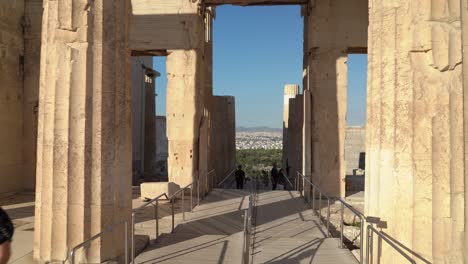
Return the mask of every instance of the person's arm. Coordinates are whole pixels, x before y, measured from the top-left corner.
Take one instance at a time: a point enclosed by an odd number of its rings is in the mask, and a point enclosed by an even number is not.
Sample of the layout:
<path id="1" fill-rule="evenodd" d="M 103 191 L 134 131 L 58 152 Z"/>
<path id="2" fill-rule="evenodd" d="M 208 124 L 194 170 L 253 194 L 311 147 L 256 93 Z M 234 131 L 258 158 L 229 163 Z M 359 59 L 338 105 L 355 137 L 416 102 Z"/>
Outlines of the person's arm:
<path id="1" fill-rule="evenodd" d="M 11 242 L 9 241 L 3 242 L 5 243 L 0 244 L 0 264 L 4 264 L 8 263 L 9 257 L 10 259 L 11 251 Z"/>

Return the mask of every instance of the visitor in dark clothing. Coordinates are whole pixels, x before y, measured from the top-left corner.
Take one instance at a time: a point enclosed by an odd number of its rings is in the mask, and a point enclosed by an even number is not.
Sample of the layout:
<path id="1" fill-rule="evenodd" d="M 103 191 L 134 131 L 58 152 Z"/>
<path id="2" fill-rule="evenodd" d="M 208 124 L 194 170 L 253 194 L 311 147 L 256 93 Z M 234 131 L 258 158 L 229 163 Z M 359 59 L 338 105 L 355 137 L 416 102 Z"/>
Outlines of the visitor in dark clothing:
<path id="1" fill-rule="evenodd" d="M 273 163 L 273 167 L 271 171 L 271 178 L 272 186 L 272 190 L 276 190 L 277 185 L 279 180 L 279 173 L 277 167 L 277 162 Z"/>
<path id="2" fill-rule="evenodd" d="M 235 173 L 236 184 L 236 188 L 239 189 L 243 189 L 243 187 L 245 180 L 246 180 L 245 173 L 242 169 L 242 167 L 243 166 L 239 165 Z"/>
<path id="3" fill-rule="evenodd" d="M 6 264 L 8 261 L 10 257 L 11 245 L 11 241 L 13 236 L 14 230 L 13 224 L 12 224 L 11 220 L 5 211 L 1 208 L 0 209 L 0 264 Z"/>

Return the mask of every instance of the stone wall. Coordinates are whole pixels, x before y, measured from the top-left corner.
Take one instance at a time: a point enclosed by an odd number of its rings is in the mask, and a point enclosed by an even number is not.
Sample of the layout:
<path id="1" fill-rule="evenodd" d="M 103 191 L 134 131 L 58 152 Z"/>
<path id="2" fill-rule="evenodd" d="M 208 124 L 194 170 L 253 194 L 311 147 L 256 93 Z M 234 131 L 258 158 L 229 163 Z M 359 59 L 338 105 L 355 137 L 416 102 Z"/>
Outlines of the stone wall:
<path id="1" fill-rule="evenodd" d="M 310 108 L 311 114 L 310 118 L 312 142 L 310 146 L 306 144 L 304 149 L 305 161 L 305 175 L 310 169 L 312 179 L 324 191 L 331 195 L 344 196 L 345 192 L 345 180 L 344 144 L 346 123 L 347 67 L 347 55 L 350 49 L 367 47 L 367 29 L 368 25 L 367 0 L 339 0 L 335 1 L 317 0 L 309 8 L 304 10 L 305 18 L 305 29 L 307 33 L 305 37 L 305 87 L 310 91 L 311 105 L 305 105 L 305 109 Z"/>
<path id="2" fill-rule="evenodd" d="M 210 123 L 210 135 L 212 142 L 210 161 L 212 161 L 215 174 L 213 181 L 214 187 L 235 168 L 235 155 L 236 151 L 235 144 L 235 98 L 232 96 L 212 96 L 212 107 Z"/>
<path id="3" fill-rule="evenodd" d="M 465 263 L 463 238 L 465 230 L 465 184 L 463 102 L 462 67 L 462 45 L 460 13 L 466 14 L 467 8 L 460 9 L 460 1 L 438 0 L 426 1 L 386 0 L 370 0 L 369 5 L 369 40 L 366 139 L 366 215 L 380 217 L 382 230 L 408 248 L 418 263 Z M 391 248 L 383 245 L 380 258 L 382 263 L 403 263 L 403 259 Z"/>
<path id="4" fill-rule="evenodd" d="M 24 38 L 25 45 L 24 54 L 25 60 L 24 71 L 25 71 L 24 78 L 23 113 L 24 122 L 23 131 L 24 171 L 24 188 L 28 190 L 34 190 L 36 182 L 37 129 L 39 87 L 40 65 L 41 37 L 42 30 L 41 27 L 43 7 L 43 0 L 25 0 Z"/>
<path id="5" fill-rule="evenodd" d="M 4 146 L 0 152 L 0 180 L 3 184 L 0 188 L 0 193 L 12 192 L 22 190 L 34 190 L 35 186 L 36 166 L 37 122 L 40 63 L 41 35 L 42 7 L 42 0 L 16 1 L 1 1 L 0 6 L 0 64 L 0 81 L 3 85 L 0 91 L 0 116 L 4 115 L 0 120 L 0 144 Z"/>
<path id="6" fill-rule="evenodd" d="M 346 127 L 345 147 L 346 175 L 353 175 L 353 170 L 358 169 L 365 169 L 364 165 L 363 158 L 365 158 L 365 127 Z"/>
<path id="7" fill-rule="evenodd" d="M 23 91 L 24 66 L 24 42 L 23 33 L 24 1 L 0 1 L 0 129 L 0 194 L 7 192 L 18 191 L 25 187 L 24 155 L 23 120 L 23 101 L 25 95 Z"/>
<path id="8" fill-rule="evenodd" d="M 159 161 L 167 161 L 168 155 L 168 142 L 166 130 L 166 117 L 164 116 L 156 116 L 156 143 L 157 147 L 156 152 L 156 160 Z"/>
<path id="9" fill-rule="evenodd" d="M 168 162 L 167 164 L 168 156 L 168 140 L 166 130 L 166 116 L 156 116 L 156 136 L 155 134 L 156 140 L 156 159 L 155 170 L 157 178 L 164 181 L 167 181 L 168 175 Z"/>

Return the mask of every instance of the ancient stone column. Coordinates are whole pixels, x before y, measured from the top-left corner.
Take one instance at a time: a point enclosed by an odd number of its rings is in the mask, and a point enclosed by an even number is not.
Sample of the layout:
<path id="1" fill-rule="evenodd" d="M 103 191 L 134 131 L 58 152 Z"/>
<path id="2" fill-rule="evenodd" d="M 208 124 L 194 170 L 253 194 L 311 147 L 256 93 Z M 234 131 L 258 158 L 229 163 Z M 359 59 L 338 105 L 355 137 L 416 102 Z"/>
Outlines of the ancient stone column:
<path id="1" fill-rule="evenodd" d="M 198 179 L 199 169 L 199 146 L 200 126 L 203 114 L 203 84 L 202 49 L 194 50 L 180 50 L 170 51 L 167 60 L 167 127 L 169 146 L 168 168 L 169 170 L 169 181 L 178 184 L 183 187 L 191 183 L 193 180 Z"/>
<path id="2" fill-rule="evenodd" d="M 143 170 L 145 179 L 149 179 L 153 177 L 155 172 L 154 167 L 156 159 L 156 117 L 155 113 L 156 105 L 155 99 L 156 93 L 155 94 L 156 84 L 156 78 L 160 76 L 160 73 L 149 68 L 145 68 L 145 111 L 144 128 L 145 132 L 144 143 L 144 166 Z"/>
<path id="3" fill-rule="evenodd" d="M 36 195 L 34 258 L 39 263 L 65 262 L 71 249 L 88 238 L 123 220 L 130 220 L 131 206 L 131 140 L 129 72 L 129 53 L 127 49 L 127 19 L 130 2 L 123 0 L 71 1 L 59 1 L 45 0 L 44 4 L 38 124 L 37 176 Z M 76 261 L 82 263 L 98 263 L 108 260 L 120 258 L 124 255 L 124 225 L 119 226 L 76 253 Z"/>
<path id="4" fill-rule="evenodd" d="M 211 105 L 212 109 L 211 117 L 210 121 L 211 127 L 210 133 L 212 137 L 212 146 L 210 154 L 210 160 L 212 160 L 216 175 L 213 184 L 214 187 L 230 173 L 235 167 L 235 155 L 236 151 L 235 142 L 235 98 L 232 96 L 213 96 Z"/>
<path id="5" fill-rule="evenodd" d="M 347 60 L 348 50 L 357 47 L 365 48 L 367 44 L 367 0 L 338 0 L 333 2 L 327 1 L 317 1 L 309 7 L 306 18 L 307 20 L 306 53 L 309 78 L 309 88 L 312 98 L 311 104 L 312 126 L 312 179 L 325 192 L 333 196 L 345 196 L 345 177 L 344 144 L 346 124 L 347 84 Z"/>
<path id="6" fill-rule="evenodd" d="M 289 103 L 291 98 L 292 99 L 296 97 L 296 96 L 299 92 L 299 85 L 292 84 L 288 84 L 284 86 L 284 93 L 283 116 L 283 148 L 282 167 L 286 169 L 289 165 L 289 155 L 290 157 L 288 141 L 289 143 L 288 136 L 288 127 L 290 107 Z"/>
<path id="7" fill-rule="evenodd" d="M 212 72 L 213 68 L 213 58 L 212 27 L 214 11 L 214 8 L 208 8 L 205 12 L 204 24 L 205 26 L 204 57 L 204 63 L 203 67 L 204 73 L 203 79 L 204 85 L 203 84 L 204 92 L 203 98 L 204 100 L 203 115 L 200 128 L 200 137 L 199 141 L 200 151 L 199 159 L 200 175 L 200 192 L 204 194 L 211 190 L 212 186 L 210 185 L 211 181 L 209 179 L 215 175 L 215 173 L 207 174 L 214 169 L 214 161 L 209 158 L 211 149 L 210 140 L 210 123 L 209 123 L 211 111 L 211 100 L 213 93 L 213 76 Z"/>
<path id="8" fill-rule="evenodd" d="M 299 94 L 294 98 L 289 99 L 289 113 L 287 134 L 288 142 L 287 153 L 288 151 L 288 163 L 289 168 L 288 176 L 292 179 L 296 176 L 296 172 L 302 172 L 302 152 L 303 146 L 302 142 L 303 124 L 303 95 Z M 284 146 L 283 151 L 284 153 Z"/>
<path id="9" fill-rule="evenodd" d="M 419 263 L 466 263 L 463 258 L 464 212 L 464 170 L 463 92 L 462 77 L 462 43 L 460 23 L 460 2 L 447 0 L 413 1 L 399 0 L 395 1 L 373 0 L 369 2 L 369 41 L 366 143 L 366 215 L 381 217 L 381 221 L 378 226 L 390 236 L 398 240 Z M 380 254 L 381 263 L 403 263 L 403 259 L 390 247 L 383 245 Z M 373 258 L 377 258 L 376 247 Z"/>

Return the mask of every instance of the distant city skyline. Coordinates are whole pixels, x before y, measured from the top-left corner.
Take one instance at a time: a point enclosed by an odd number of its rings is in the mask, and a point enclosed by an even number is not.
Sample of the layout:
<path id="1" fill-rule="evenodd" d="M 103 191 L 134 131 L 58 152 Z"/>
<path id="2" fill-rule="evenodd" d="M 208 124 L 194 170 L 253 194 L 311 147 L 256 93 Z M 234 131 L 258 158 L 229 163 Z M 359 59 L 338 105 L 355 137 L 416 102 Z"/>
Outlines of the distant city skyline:
<path id="1" fill-rule="evenodd" d="M 303 19 L 298 6 L 242 7 L 226 5 L 216 8 L 216 19 L 213 25 L 213 95 L 230 95 L 235 96 L 236 104 L 236 127 L 259 127 L 282 128 L 283 108 L 283 90 L 285 84 L 298 84 L 302 88 L 303 40 Z M 348 102 L 347 125 L 360 126 L 365 124 L 366 71 L 367 55 L 350 55 L 348 62 L 349 69 L 348 80 Z M 157 92 L 156 115 L 166 115 L 166 93 L 165 89 L 167 81 L 165 62 L 165 57 L 154 57 L 153 67 L 162 74 L 156 81 Z"/>

